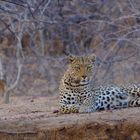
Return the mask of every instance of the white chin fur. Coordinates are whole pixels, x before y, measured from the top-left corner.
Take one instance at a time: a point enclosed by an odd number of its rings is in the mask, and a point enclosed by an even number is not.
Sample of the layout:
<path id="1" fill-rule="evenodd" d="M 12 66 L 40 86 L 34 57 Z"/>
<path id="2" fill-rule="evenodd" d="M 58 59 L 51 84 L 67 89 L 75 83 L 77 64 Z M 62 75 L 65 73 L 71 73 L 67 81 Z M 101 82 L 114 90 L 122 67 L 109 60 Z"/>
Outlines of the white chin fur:
<path id="1" fill-rule="evenodd" d="M 83 78 L 80 82 L 80 84 L 88 84 L 90 82 L 88 78 L 84 79 Z"/>
<path id="2" fill-rule="evenodd" d="M 88 84 L 90 82 L 88 81 L 81 81 L 80 83 L 81 85 Z"/>

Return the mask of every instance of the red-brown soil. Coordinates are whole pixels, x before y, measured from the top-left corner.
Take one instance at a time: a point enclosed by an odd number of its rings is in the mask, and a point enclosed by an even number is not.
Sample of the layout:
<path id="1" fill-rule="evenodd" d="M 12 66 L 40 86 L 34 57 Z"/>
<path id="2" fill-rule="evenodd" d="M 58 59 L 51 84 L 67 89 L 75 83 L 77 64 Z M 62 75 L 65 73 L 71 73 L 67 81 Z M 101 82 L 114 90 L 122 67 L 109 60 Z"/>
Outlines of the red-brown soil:
<path id="1" fill-rule="evenodd" d="M 140 109 L 138 108 L 120 109 L 122 110 L 106 111 L 98 112 L 87 114 L 62 114 L 54 113 L 58 108 L 58 101 L 57 97 L 12 97 L 11 100 L 12 102 L 8 104 L 0 104 L 0 140 L 140 140 Z"/>

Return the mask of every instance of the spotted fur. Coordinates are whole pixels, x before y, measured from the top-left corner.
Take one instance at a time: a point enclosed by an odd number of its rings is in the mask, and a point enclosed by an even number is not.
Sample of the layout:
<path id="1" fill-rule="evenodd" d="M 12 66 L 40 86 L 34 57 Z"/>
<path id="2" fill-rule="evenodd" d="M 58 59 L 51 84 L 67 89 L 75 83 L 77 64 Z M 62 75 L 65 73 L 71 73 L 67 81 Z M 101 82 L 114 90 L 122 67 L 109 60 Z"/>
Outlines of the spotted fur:
<path id="1" fill-rule="evenodd" d="M 80 106 L 79 111 L 80 112 L 93 112 L 101 110 L 110 110 L 123 108 L 132 107 L 140 107 L 140 86 L 136 85 L 134 85 L 130 87 L 122 87 L 112 86 L 102 87 L 97 89 L 93 89 L 92 96 L 89 96 L 91 97 L 85 99 L 82 105 Z M 134 88 L 135 88 L 135 90 L 131 90 Z"/>
<path id="2" fill-rule="evenodd" d="M 129 107 L 136 107 L 140 106 L 140 85 L 133 85 L 125 87 L 123 86 L 117 87 L 119 86 L 109 85 L 109 86 L 93 88 L 91 85 L 91 80 L 93 72 L 95 59 L 95 55 L 91 55 L 89 56 L 80 56 L 78 57 L 74 56 L 70 56 L 69 59 L 69 65 L 67 70 L 62 78 L 60 85 L 60 112 L 63 113 L 67 113 L 88 112 L 92 112 L 100 110 L 113 109 L 117 109 Z"/>
<path id="3" fill-rule="evenodd" d="M 79 111 L 79 108 L 83 101 L 91 94 L 90 85 L 91 78 L 92 76 L 95 59 L 95 55 L 89 55 L 91 56 L 83 57 L 69 56 L 69 65 L 67 70 L 62 78 L 60 85 L 60 112 L 63 113 L 74 113 Z"/>

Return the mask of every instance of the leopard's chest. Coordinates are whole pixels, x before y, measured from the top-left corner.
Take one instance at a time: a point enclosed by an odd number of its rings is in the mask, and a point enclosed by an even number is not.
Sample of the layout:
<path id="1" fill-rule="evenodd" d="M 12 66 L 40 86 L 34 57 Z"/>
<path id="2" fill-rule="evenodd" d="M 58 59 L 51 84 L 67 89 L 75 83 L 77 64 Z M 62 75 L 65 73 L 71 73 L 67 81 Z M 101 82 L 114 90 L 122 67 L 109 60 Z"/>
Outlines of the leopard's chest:
<path id="1" fill-rule="evenodd" d="M 69 87 L 68 89 L 68 87 L 66 88 L 60 89 L 60 99 L 61 97 L 60 103 L 67 104 L 79 104 L 83 103 L 83 102 L 86 98 L 90 96 L 91 92 L 91 90 L 88 90 L 90 89 L 86 87 L 82 88 L 81 87 L 77 88 L 73 88 Z"/>

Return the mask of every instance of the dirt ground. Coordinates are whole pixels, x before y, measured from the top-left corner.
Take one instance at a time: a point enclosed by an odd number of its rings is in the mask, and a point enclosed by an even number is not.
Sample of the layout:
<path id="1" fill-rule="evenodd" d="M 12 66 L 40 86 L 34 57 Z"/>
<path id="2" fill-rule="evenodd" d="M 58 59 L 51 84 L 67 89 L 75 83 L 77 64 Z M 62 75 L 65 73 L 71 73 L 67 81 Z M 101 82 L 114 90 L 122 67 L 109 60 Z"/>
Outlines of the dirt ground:
<path id="1" fill-rule="evenodd" d="M 0 116 L 1 118 L 5 117 L 5 118 L 9 116 L 9 117 L 19 115 L 23 115 L 27 114 L 25 115 L 32 113 L 32 114 L 37 113 L 51 113 L 57 109 L 58 109 L 58 101 L 57 96 L 53 97 L 48 97 L 26 96 L 15 96 L 10 98 L 10 103 L 8 104 L 3 104 L 2 100 L 1 99 L 0 106 Z"/>
<path id="2" fill-rule="evenodd" d="M 58 140 L 140 140 L 140 108 L 133 108 L 117 110 L 109 111 L 105 111 L 86 114 L 62 114 L 54 113 L 58 108 L 58 97 L 35 97 L 24 96 L 20 97 L 11 97 L 11 102 L 8 104 L 0 104 L 0 140 Z"/>

